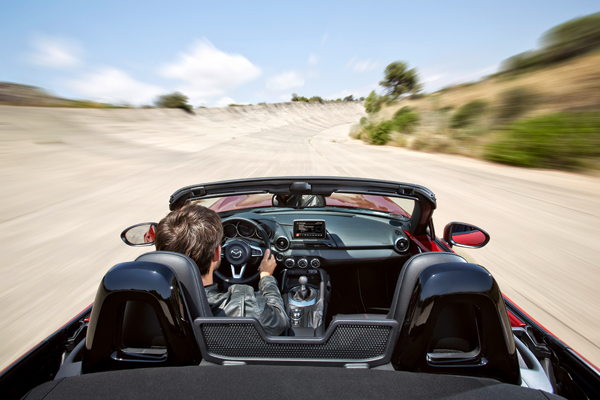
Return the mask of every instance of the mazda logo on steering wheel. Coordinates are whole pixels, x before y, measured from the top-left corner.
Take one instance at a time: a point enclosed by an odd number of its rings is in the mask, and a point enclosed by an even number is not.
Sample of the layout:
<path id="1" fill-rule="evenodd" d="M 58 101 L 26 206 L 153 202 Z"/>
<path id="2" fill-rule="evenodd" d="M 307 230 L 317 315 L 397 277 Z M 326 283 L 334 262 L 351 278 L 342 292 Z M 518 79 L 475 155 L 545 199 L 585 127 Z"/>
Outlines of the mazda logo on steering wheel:
<path id="1" fill-rule="evenodd" d="M 242 254 L 242 250 L 238 249 L 232 249 L 230 252 L 231 257 L 235 259 L 237 259 L 241 258 Z"/>

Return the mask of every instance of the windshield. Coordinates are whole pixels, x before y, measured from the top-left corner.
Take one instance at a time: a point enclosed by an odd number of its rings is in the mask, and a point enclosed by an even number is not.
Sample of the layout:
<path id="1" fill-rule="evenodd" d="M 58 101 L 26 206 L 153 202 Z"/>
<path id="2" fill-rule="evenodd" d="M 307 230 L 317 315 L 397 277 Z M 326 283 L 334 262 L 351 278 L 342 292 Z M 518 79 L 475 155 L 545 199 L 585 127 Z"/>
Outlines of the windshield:
<path id="1" fill-rule="evenodd" d="M 414 208 L 415 201 L 411 199 L 375 195 L 371 195 L 347 193 L 333 193 L 332 195 L 325 198 L 325 207 L 309 207 L 313 209 L 348 208 L 375 211 L 397 214 L 406 218 L 410 218 Z M 273 207 L 273 195 L 268 193 L 262 193 L 260 194 L 238 195 L 195 200 L 193 203 L 202 205 L 211 209 L 219 213 L 230 211 Z M 274 208 L 289 208 L 284 206 L 277 206 Z"/>

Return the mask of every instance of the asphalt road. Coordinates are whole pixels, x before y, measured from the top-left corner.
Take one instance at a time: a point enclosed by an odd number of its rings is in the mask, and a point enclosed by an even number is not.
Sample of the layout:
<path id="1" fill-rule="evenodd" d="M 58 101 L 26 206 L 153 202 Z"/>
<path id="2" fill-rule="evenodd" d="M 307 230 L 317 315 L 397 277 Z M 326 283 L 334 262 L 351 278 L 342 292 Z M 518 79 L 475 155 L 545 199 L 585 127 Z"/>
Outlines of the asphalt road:
<path id="1" fill-rule="evenodd" d="M 435 191 L 439 204 L 434 216 L 439 235 L 447 222 L 462 221 L 478 225 L 490 233 L 493 240 L 483 249 L 462 251 L 468 258 L 487 267 L 499 281 L 502 291 L 552 332 L 595 364 L 600 365 L 599 265 L 600 253 L 600 178 L 560 172 L 517 169 L 454 156 L 412 152 L 401 148 L 369 146 L 348 137 L 349 127 L 363 115 L 360 103 L 329 105 L 298 105 L 202 110 L 193 117 L 177 110 L 77 110 L 0 107 L 0 186 L 2 190 L 0 213 L 0 370 L 93 302 L 94 295 L 103 274 L 117 262 L 132 260 L 147 249 L 125 247 L 118 237 L 122 229 L 135 223 L 160 220 L 168 211 L 168 196 L 181 186 L 218 180 L 260 176 L 321 175 L 368 177 L 418 183 Z"/>

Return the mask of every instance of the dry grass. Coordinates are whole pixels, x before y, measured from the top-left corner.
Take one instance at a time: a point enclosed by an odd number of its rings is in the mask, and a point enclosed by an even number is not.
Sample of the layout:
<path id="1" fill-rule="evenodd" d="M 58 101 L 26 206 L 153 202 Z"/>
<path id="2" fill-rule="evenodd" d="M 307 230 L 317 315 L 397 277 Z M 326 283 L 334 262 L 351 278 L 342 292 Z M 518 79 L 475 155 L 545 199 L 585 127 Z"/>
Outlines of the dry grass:
<path id="1" fill-rule="evenodd" d="M 422 99 L 407 102 L 408 105 L 421 109 L 435 110 L 450 106 L 457 108 L 473 100 L 482 99 L 488 100 L 493 104 L 497 104 L 500 100 L 502 94 L 511 89 L 525 87 L 536 93 L 539 100 L 537 106 L 530 111 L 530 116 L 567 111 L 583 111 L 600 109 L 600 53 L 593 53 L 537 71 L 515 76 L 500 76 L 478 83 L 467 85 L 459 85 L 443 91 L 435 93 Z M 402 105 L 392 106 L 392 113 Z"/>
<path id="2" fill-rule="evenodd" d="M 563 112 L 600 110 L 600 52 L 587 55 L 532 72 L 509 76 L 498 76 L 481 82 L 464 84 L 440 91 L 415 100 L 405 100 L 383 107 L 381 111 L 370 117 L 371 121 L 378 122 L 392 119 L 396 111 L 403 107 L 408 106 L 417 111 L 421 120 L 419 126 L 413 134 L 393 134 L 389 144 L 406 147 L 421 151 L 460 154 L 472 157 L 482 158 L 484 150 L 489 143 L 494 141 L 498 134 L 497 128 L 513 120 L 501 120 L 498 116 L 502 114 L 503 107 L 507 107 L 505 98 L 507 93 L 521 89 L 532 97 L 522 106 L 523 110 L 516 118 L 525 119 L 545 114 Z M 489 105 L 483 114 L 478 117 L 464 129 L 450 129 L 450 120 L 453 114 L 464 105 L 475 100 L 486 100 Z"/>

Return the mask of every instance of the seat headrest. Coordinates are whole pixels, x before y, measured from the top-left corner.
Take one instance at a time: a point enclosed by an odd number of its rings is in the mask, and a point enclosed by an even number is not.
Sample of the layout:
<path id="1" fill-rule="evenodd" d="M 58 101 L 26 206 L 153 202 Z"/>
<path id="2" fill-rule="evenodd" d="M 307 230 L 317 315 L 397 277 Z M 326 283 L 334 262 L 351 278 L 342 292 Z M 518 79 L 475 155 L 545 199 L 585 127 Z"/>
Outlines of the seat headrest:
<path id="1" fill-rule="evenodd" d="M 422 271 L 429 266 L 442 263 L 451 263 L 455 262 L 468 263 L 464 258 L 454 253 L 440 252 L 428 252 L 415 255 L 407 261 L 401 271 L 399 276 L 390 310 L 387 317 L 395 319 L 401 323 L 404 319 L 410 300 L 412 293 L 412 288 Z"/>
<path id="2" fill-rule="evenodd" d="M 180 253 L 164 251 L 154 251 L 139 256 L 135 261 L 142 261 L 159 263 L 170 267 L 175 273 L 181 284 L 188 306 L 192 319 L 200 317 L 209 317 L 213 316 L 205 292 L 199 270 L 195 262 L 190 258 Z"/>
<path id="3" fill-rule="evenodd" d="M 509 383 L 520 384 L 518 359 L 510 324 L 501 291 L 492 275 L 482 266 L 468 263 L 464 258 L 452 253 L 431 252 L 419 254 L 408 260 L 400 273 L 393 303 L 388 317 L 396 319 L 401 326 L 399 342 L 396 347 L 393 361 L 395 368 L 416 372 L 442 373 L 460 375 L 478 375 Z"/>

